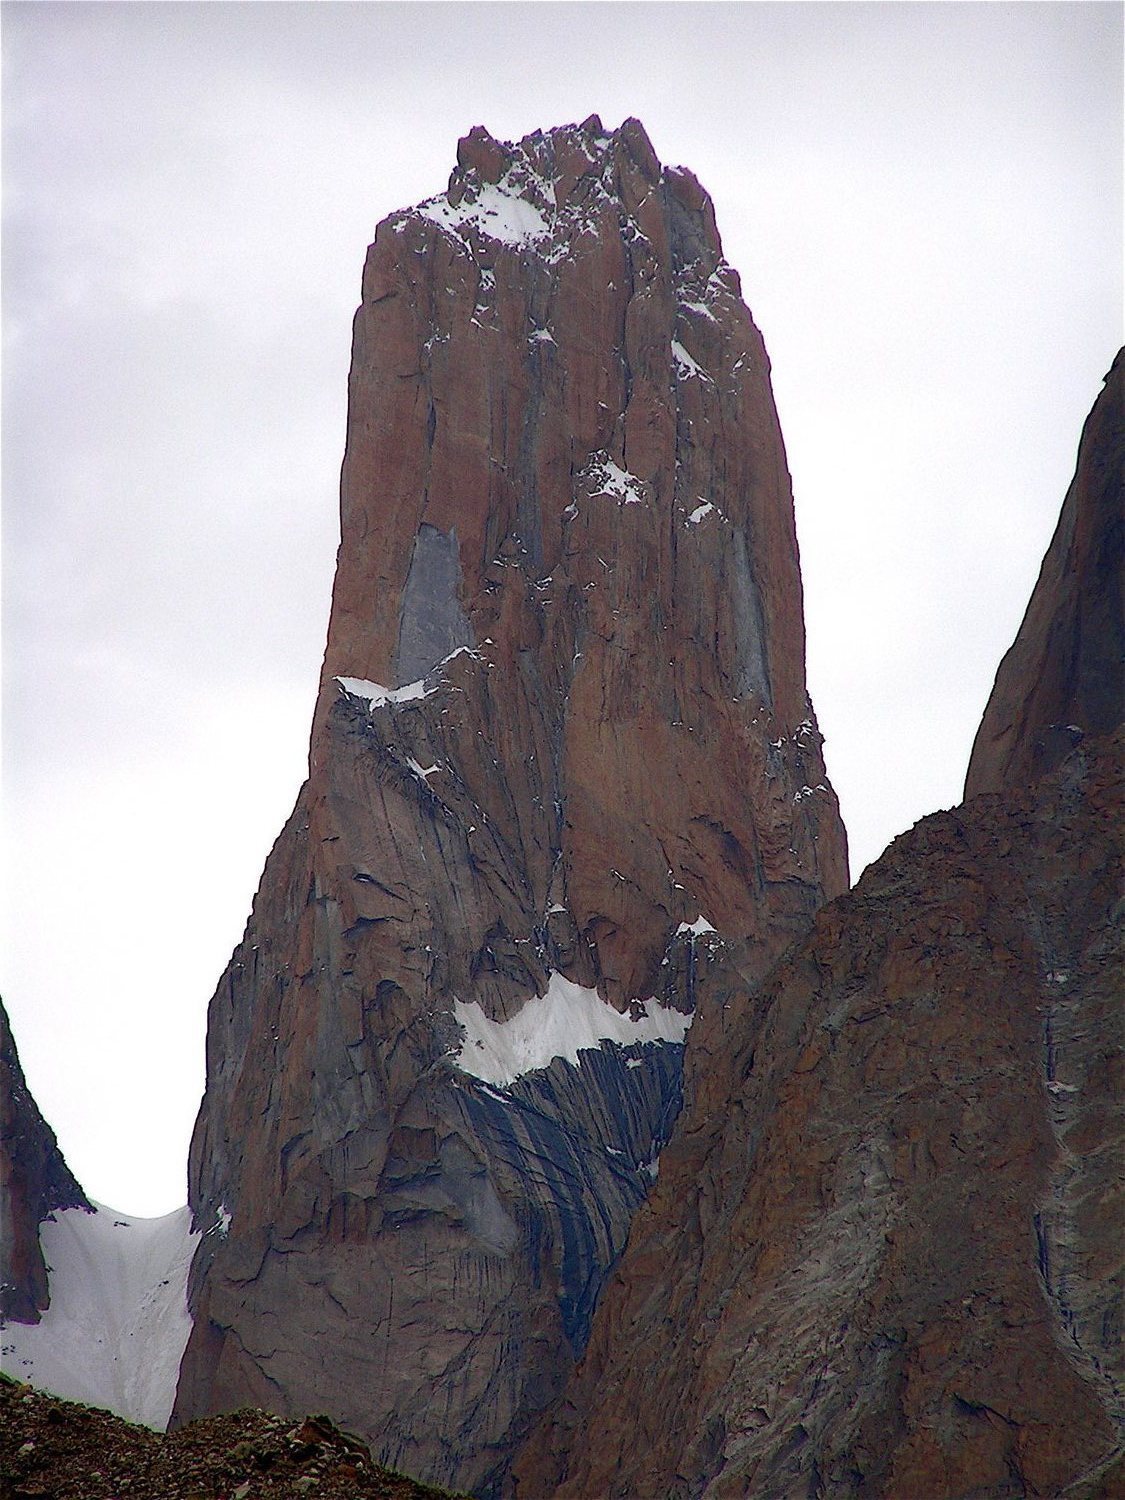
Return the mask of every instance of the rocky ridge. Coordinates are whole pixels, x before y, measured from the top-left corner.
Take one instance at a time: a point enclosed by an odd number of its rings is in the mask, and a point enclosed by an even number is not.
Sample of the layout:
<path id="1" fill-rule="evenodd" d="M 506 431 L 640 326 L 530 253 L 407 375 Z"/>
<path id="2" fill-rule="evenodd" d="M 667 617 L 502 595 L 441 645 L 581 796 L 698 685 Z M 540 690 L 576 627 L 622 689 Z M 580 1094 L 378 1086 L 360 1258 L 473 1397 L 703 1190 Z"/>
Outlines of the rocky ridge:
<path id="1" fill-rule="evenodd" d="M 56 1209 L 93 1208 L 64 1161 L 53 1131 L 48 1127 L 27 1087 L 4 1005 L 0 1002 L 0 1226 L 0 1320 L 36 1324 L 49 1305 L 49 1283 L 39 1237 L 39 1225 Z"/>
<path id="2" fill-rule="evenodd" d="M 974 757 L 975 775 L 997 786 L 899 837 L 847 895 L 829 904 L 763 983 L 746 982 L 722 1011 L 700 1008 L 687 1053 L 698 1087 L 661 1159 L 660 1176 L 598 1309 L 586 1354 L 565 1394 L 514 1464 L 517 1497 L 789 1497 L 1119 1496 L 1125 1493 L 1125 1172 L 1125 1065 L 1120 1006 L 1121 728 L 1106 733 L 1105 647 L 1085 630 L 1113 613 L 1121 581 L 1121 358 L 1084 434 L 1076 482 L 1017 645 L 1005 660 Z M 1065 703 L 1100 704 L 1062 747 L 1043 754 Z M 990 727 L 1018 725 L 999 753 Z"/>
<path id="3" fill-rule="evenodd" d="M 181 1371 L 175 1420 L 250 1402 L 284 1413 L 328 1406 L 398 1468 L 488 1494 L 501 1486 L 510 1455 L 585 1346 L 593 1310 L 681 1105 L 683 1037 L 694 1009 L 731 1003 L 732 985 L 710 957 L 727 947 L 740 977 L 760 978 L 824 900 L 847 887 L 845 840 L 805 687 L 801 587 L 789 480 L 763 346 L 722 252 L 710 200 L 689 172 L 661 166 L 637 121 L 607 133 L 596 118 L 509 145 L 473 130 L 444 195 L 383 221 L 368 254 L 354 333 L 337 573 L 306 786 L 268 861 L 247 930 L 209 1009 L 207 1089 L 190 1152 L 190 1199 L 202 1242 L 192 1274 L 193 1331 Z M 589 1044 L 576 1052 L 558 1037 L 582 1024 Z"/>
<path id="4" fill-rule="evenodd" d="M 374 1465 L 364 1445 L 323 1416 L 311 1416 L 294 1422 L 249 1409 L 198 1421 L 168 1436 L 131 1424 L 106 1411 L 54 1398 L 0 1375 L 0 1492 L 9 1500 L 215 1500 L 269 1500 L 273 1497 L 315 1496 L 319 1500 L 438 1500 L 448 1492 L 422 1485 Z"/>

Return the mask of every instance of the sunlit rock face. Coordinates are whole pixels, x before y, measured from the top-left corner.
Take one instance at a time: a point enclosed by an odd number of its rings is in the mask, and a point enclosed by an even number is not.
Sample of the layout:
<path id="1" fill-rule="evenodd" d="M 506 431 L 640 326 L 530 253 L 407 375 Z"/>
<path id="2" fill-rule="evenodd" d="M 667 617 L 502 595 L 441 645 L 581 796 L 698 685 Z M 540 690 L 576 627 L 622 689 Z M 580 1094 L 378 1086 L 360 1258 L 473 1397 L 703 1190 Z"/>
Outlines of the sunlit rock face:
<path id="1" fill-rule="evenodd" d="M 695 1006 L 737 1003 L 716 955 L 728 949 L 755 979 L 847 882 L 845 841 L 805 686 L 801 589 L 790 486 L 763 345 L 723 256 L 709 198 L 688 171 L 661 166 L 637 121 L 607 133 L 596 118 L 507 145 L 476 129 L 462 141 L 447 193 L 381 223 L 368 256 L 354 335 L 337 575 L 305 788 L 269 859 L 248 927 L 210 1006 L 206 1093 L 191 1148 L 189 1194 L 203 1239 L 193 1272 L 194 1329 L 181 1371 L 177 1418 L 251 1402 L 287 1412 L 327 1409 L 397 1468 L 484 1494 L 496 1490 L 535 1415 L 556 1396 L 587 1340 L 592 1313 L 681 1105 L 683 1043 Z"/>
<path id="2" fill-rule="evenodd" d="M 56 1210 L 92 1207 L 64 1160 L 53 1132 L 44 1120 L 26 1084 L 6 1011 L 0 1002 L 0 1319 L 35 1325 L 51 1302 L 47 1269 L 40 1243 L 40 1224 Z"/>
<path id="3" fill-rule="evenodd" d="M 725 984 L 726 1005 L 699 1004 L 686 1063 L 696 1083 L 595 1317 L 584 1361 L 513 1467 L 514 1495 L 646 1500 L 749 1495 L 766 1500 L 1120 1495 L 1125 1475 L 1124 1074 L 1121 1015 L 1121 701 L 1104 697 L 1104 643 L 1085 639 L 1085 622 L 1105 617 L 1112 558 L 1120 568 L 1121 408 L 1119 385 L 1094 408 L 1059 532 L 1079 540 L 1052 546 L 1020 640 L 1006 659 L 973 759 L 981 774 L 997 713 L 1021 729 L 986 776 L 997 788 L 922 821 L 892 844 L 850 893 L 830 903 L 763 983 Z M 1063 703 L 1087 705 L 1086 731 L 1042 765 L 1033 744 Z M 711 966 L 728 972 L 736 951 L 728 944 Z"/>

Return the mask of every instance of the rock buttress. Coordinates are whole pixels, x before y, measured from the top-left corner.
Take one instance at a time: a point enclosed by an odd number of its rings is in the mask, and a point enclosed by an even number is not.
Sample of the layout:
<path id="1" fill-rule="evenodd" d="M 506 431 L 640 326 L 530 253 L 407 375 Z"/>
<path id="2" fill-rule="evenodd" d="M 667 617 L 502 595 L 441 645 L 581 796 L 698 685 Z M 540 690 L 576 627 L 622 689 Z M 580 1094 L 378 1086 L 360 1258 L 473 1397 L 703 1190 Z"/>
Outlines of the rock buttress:
<path id="1" fill-rule="evenodd" d="M 290 1413 L 323 1406 L 367 1438 L 385 1463 L 484 1494 L 499 1486 L 511 1453 L 585 1347 L 592 1311 L 681 1104 L 682 1038 L 710 952 L 729 943 L 757 976 L 847 882 L 845 841 L 805 686 L 801 588 L 789 480 L 763 345 L 721 251 L 710 201 L 689 172 L 661 167 L 635 120 L 608 134 L 593 120 L 505 145 L 477 129 L 462 141 L 447 193 L 381 223 L 369 252 L 355 325 L 341 503 L 342 537 L 306 787 L 268 862 L 245 936 L 210 1006 L 207 1087 L 190 1154 L 190 1201 L 206 1240 L 193 1271 L 194 1330 L 181 1373 L 177 1418 L 250 1402 Z"/>

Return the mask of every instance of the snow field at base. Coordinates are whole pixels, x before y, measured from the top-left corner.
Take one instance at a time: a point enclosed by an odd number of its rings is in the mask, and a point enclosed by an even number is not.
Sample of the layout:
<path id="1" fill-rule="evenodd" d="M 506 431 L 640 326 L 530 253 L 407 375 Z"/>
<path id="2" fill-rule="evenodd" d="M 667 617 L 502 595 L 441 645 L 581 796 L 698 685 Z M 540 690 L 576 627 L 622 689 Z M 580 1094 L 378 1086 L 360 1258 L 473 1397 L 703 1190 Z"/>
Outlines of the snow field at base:
<path id="1" fill-rule="evenodd" d="M 58 1396 L 111 1410 L 126 1419 L 163 1431 L 172 1409 L 181 1358 L 192 1326 L 186 1303 L 187 1277 L 198 1234 L 192 1234 L 188 1206 L 156 1219 L 134 1218 L 97 1204 L 94 1214 L 78 1208 L 59 1211 L 40 1226 L 41 1245 L 49 1272 L 50 1305 L 37 1326 L 8 1322 L 0 1330 L 0 1368 L 10 1376 Z"/>
<path id="2" fill-rule="evenodd" d="M 659 1004 L 654 998 L 644 1002 L 644 1015 L 635 1020 L 606 1003 L 595 989 L 583 987 L 553 972 L 545 995 L 530 998 L 519 1013 L 508 1021 L 496 1022 L 488 1018 L 478 1004 L 454 1001 L 454 1015 L 466 1036 L 454 1059 L 456 1067 L 488 1084 L 505 1087 L 529 1072 L 547 1067 L 556 1056 L 575 1065 L 580 1051 L 597 1050 L 609 1041 L 624 1046 L 684 1041 L 693 1017 Z"/>

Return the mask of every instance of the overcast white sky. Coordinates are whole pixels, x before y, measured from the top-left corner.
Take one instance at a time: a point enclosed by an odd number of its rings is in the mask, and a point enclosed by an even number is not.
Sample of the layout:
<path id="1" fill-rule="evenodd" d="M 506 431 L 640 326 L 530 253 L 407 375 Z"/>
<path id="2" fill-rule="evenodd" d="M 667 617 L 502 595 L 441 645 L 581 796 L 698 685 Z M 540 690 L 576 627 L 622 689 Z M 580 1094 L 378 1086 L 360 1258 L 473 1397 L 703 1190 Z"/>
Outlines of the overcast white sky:
<path id="1" fill-rule="evenodd" d="M 3 986 L 29 1082 L 87 1192 L 127 1212 L 157 1214 L 183 1203 L 186 1146 L 202 1086 L 205 1006 L 241 932 L 263 863 L 301 781 L 334 567 L 350 330 L 365 249 L 381 216 L 444 188 L 460 135 L 479 122 L 506 139 L 598 112 L 609 127 L 640 116 L 662 161 L 689 165 L 713 195 L 725 247 L 768 344 L 794 481 L 805 584 L 810 684 L 851 840 L 854 875 L 918 817 L 959 800 L 969 749 L 999 659 L 1016 630 L 1072 473 L 1079 430 L 1121 338 L 1121 10 L 1115 5 L 5 5 L 3 9 L 3 498 L 6 917 Z"/>

